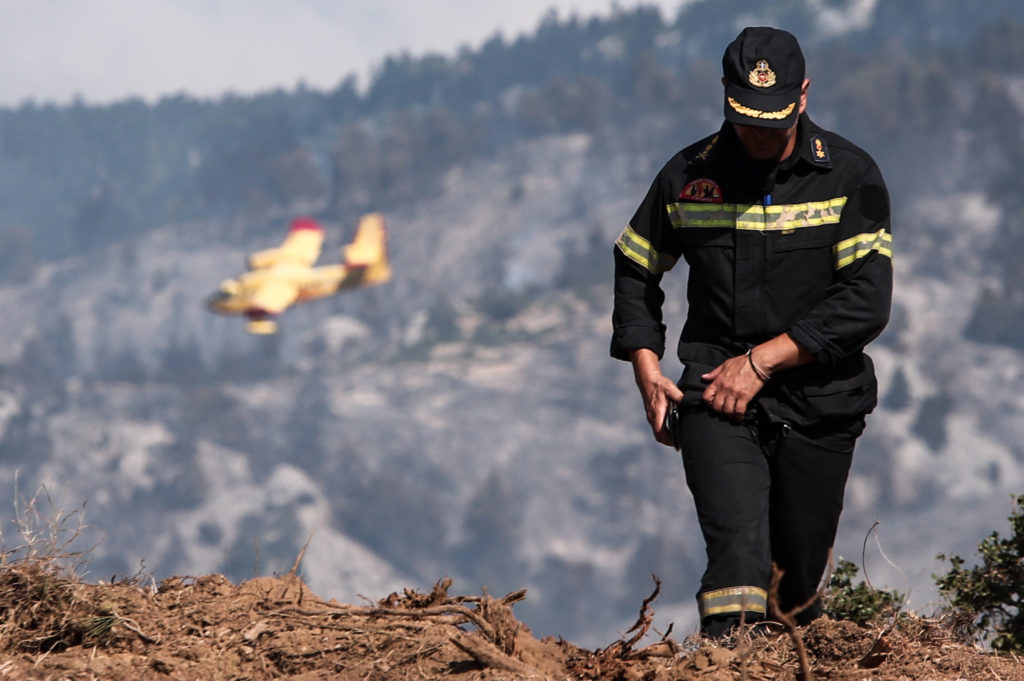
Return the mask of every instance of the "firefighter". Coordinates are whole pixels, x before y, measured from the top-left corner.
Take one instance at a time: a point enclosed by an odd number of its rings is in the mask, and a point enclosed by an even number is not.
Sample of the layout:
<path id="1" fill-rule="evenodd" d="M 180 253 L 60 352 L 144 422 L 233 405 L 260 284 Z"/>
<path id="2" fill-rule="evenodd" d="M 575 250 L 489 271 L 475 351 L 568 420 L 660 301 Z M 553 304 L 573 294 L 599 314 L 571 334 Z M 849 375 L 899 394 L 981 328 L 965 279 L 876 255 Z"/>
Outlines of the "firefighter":
<path id="1" fill-rule="evenodd" d="M 744 28 L 723 54 L 724 122 L 717 132 L 685 148 L 667 162 L 615 244 L 615 284 L 611 356 L 630 361 L 656 441 L 679 448 L 706 547 L 707 563 L 697 596 L 702 631 L 713 638 L 727 634 L 739 623 L 765 619 L 773 561 L 783 572 L 778 605 L 782 613 L 798 609 L 801 625 L 822 614 L 818 590 L 835 537 L 854 445 L 877 401 L 876 377 L 865 346 L 880 334 L 888 321 L 892 291 L 892 247 L 888 193 L 880 171 L 867 153 L 838 135 L 818 127 L 806 114 L 809 82 L 799 41 L 787 31 L 766 27 Z M 660 363 L 665 347 L 661 279 L 682 258 L 688 269 L 686 318 L 676 350 L 684 369 L 678 384 L 661 373 Z"/>

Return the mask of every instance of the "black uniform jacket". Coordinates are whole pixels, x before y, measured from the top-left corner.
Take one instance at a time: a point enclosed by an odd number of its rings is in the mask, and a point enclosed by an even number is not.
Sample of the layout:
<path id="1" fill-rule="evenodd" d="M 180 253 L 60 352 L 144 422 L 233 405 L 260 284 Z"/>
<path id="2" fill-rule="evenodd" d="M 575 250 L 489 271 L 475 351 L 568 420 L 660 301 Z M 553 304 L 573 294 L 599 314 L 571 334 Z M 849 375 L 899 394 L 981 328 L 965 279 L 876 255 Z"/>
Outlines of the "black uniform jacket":
<path id="1" fill-rule="evenodd" d="M 800 117 L 795 151 L 780 164 L 763 164 L 747 159 L 731 124 L 725 123 L 719 132 L 681 151 L 665 165 L 615 246 L 615 294 L 611 356 L 627 360 L 631 349 L 648 348 L 663 356 L 666 330 L 662 320 L 662 275 L 683 258 L 689 267 L 687 291 L 688 312 L 678 345 L 678 356 L 686 367 L 681 383 L 686 403 L 699 399 L 704 387 L 699 376 L 728 358 L 784 332 L 814 355 L 814 363 L 776 373 L 756 398 L 770 415 L 799 426 L 861 416 L 875 407 L 877 391 L 873 367 L 863 348 L 881 333 L 888 320 L 892 294 L 892 246 L 889 199 L 882 175 L 868 154 L 840 136 L 817 127 L 805 114 Z"/>

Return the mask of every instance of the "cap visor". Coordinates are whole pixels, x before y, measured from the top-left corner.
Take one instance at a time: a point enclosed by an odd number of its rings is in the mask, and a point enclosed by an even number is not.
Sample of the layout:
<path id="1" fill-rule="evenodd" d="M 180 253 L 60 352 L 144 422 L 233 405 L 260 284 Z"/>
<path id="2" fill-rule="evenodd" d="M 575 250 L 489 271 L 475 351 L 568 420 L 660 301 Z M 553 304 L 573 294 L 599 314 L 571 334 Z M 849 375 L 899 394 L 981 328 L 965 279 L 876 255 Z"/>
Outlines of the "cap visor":
<path id="1" fill-rule="evenodd" d="M 786 93 L 761 94 L 738 88 L 727 88 L 725 93 L 724 112 L 727 121 L 744 125 L 777 128 L 789 128 L 799 117 L 799 90 Z"/>

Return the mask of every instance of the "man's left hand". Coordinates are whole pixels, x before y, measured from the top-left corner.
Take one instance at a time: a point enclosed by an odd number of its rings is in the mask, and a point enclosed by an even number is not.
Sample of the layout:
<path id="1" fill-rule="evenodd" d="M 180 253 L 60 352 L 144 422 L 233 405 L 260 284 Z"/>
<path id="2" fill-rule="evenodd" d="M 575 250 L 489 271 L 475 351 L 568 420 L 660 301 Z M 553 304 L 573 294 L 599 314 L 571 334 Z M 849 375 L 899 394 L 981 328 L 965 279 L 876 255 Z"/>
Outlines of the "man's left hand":
<path id="1" fill-rule="evenodd" d="M 742 355 L 727 360 L 711 371 L 701 376 L 702 380 L 709 382 L 702 396 L 706 404 L 713 410 L 737 422 L 742 421 L 750 402 L 765 384 L 753 370 L 746 356 Z"/>

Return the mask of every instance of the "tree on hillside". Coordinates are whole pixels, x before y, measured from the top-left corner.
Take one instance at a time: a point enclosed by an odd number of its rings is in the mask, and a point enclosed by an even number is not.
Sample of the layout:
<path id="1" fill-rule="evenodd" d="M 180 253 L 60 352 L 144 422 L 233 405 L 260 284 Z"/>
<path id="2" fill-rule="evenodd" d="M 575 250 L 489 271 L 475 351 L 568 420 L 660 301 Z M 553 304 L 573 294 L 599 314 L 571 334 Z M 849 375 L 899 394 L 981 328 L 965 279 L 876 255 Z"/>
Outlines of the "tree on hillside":
<path id="1" fill-rule="evenodd" d="M 114 188 L 107 181 L 97 185 L 82 199 L 77 204 L 72 225 L 73 233 L 73 244 L 75 251 L 85 251 L 103 246 L 128 236 L 136 230 L 138 221 L 132 213 L 119 198 Z"/>
<path id="2" fill-rule="evenodd" d="M 202 135 L 203 151 L 196 177 L 202 198 L 209 207 L 247 210 L 268 203 L 274 198 L 267 193 L 268 176 L 275 160 L 295 150 L 300 144 L 289 101 L 283 95 L 278 98 L 249 101 L 242 99 L 230 98 L 218 107 L 217 116 L 211 118 Z"/>
<path id="3" fill-rule="evenodd" d="M 268 165 L 265 180 L 266 194 L 275 204 L 287 207 L 310 202 L 317 202 L 326 197 L 327 186 L 318 169 L 314 157 L 308 150 L 299 148 L 285 153 L 273 159 Z M 297 212 L 307 212 L 300 206 Z"/>
<path id="4" fill-rule="evenodd" d="M 345 127 L 339 133 L 331 154 L 332 171 L 331 204 L 336 210 L 340 205 L 347 204 L 362 208 L 370 204 L 381 173 L 381 162 L 379 149 L 368 128 L 363 123 L 356 123 Z"/>
<path id="5" fill-rule="evenodd" d="M 978 552 L 982 559 L 980 564 L 968 569 L 964 567 L 966 561 L 957 555 L 948 558 L 952 568 L 944 575 L 937 577 L 936 584 L 949 600 L 950 606 L 966 633 L 976 634 L 989 641 L 995 650 L 1024 654 L 1024 495 L 1013 497 L 1013 509 L 1009 518 L 1011 534 L 1003 539 L 996 530 L 978 545 Z M 941 553 L 937 559 L 945 561 L 948 557 Z"/>
<path id="6" fill-rule="evenodd" d="M 0 230 L 0 253 L 4 253 L 4 258 L 0 262 L 0 281 L 15 284 L 24 283 L 30 279 L 36 267 L 36 259 L 34 253 L 34 240 L 32 232 L 28 228 L 20 226 L 10 226 Z"/>
<path id="7" fill-rule="evenodd" d="M 524 572 L 519 549 L 522 537 L 521 502 L 514 498 L 498 471 L 494 471 L 489 475 L 469 501 L 464 518 L 464 539 L 456 550 L 456 558 L 460 571 L 467 575 L 469 579 L 495 592 L 503 589 L 510 590 L 519 586 Z"/>

